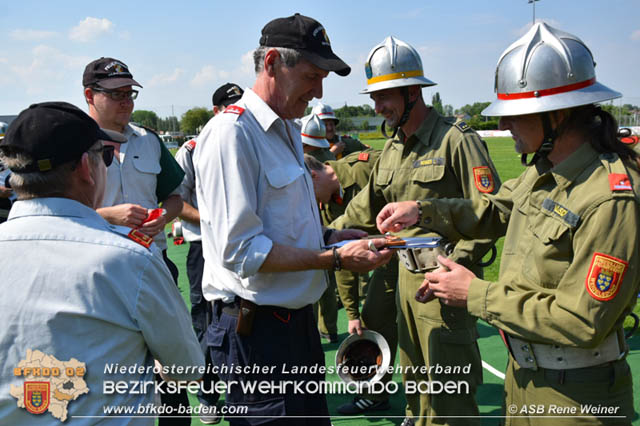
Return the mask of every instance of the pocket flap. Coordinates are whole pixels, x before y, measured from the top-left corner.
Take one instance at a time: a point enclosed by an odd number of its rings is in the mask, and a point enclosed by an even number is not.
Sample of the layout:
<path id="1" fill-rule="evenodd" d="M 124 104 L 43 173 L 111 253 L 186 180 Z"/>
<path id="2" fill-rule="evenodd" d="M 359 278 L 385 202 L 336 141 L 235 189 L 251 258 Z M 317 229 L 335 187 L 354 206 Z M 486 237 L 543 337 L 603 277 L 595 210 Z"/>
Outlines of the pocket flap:
<path id="1" fill-rule="evenodd" d="M 376 176 L 376 180 L 375 181 L 377 185 L 385 186 L 389 184 L 391 181 L 393 174 L 393 170 L 391 169 L 385 169 L 379 168 Z"/>
<path id="2" fill-rule="evenodd" d="M 134 158 L 133 161 L 134 167 L 141 172 L 146 173 L 159 174 L 161 170 L 160 164 L 156 159 L 156 161 L 149 159 L 138 158 Z"/>
<path id="3" fill-rule="evenodd" d="M 442 179 L 444 175 L 445 171 L 445 164 L 439 164 L 434 161 L 431 164 L 415 168 L 411 176 L 412 181 L 419 182 L 425 182 L 438 181 Z"/>
<path id="4" fill-rule="evenodd" d="M 225 334 L 225 330 L 221 328 L 213 326 L 209 326 L 207 329 L 205 338 L 208 346 L 218 348 L 223 346 Z"/>
<path id="5" fill-rule="evenodd" d="M 271 186 L 275 188 L 282 188 L 292 183 L 299 177 L 303 175 L 304 171 L 302 168 L 296 165 L 289 165 L 291 166 L 280 167 L 268 169 L 265 173 L 268 181 Z"/>

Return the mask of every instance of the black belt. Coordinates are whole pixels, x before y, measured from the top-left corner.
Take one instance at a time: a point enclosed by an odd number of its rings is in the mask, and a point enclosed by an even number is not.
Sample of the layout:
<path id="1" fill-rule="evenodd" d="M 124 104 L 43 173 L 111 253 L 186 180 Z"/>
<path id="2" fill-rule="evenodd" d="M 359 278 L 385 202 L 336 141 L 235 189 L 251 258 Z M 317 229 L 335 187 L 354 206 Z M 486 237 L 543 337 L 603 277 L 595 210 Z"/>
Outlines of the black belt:
<path id="1" fill-rule="evenodd" d="M 257 305 L 257 312 L 273 313 L 279 319 L 285 319 L 290 318 L 290 316 L 306 308 L 306 306 L 298 309 L 294 309 L 272 305 Z M 214 301 L 214 313 L 218 309 L 223 313 L 236 317 L 239 315 L 241 298 L 237 297 L 232 302 L 226 303 L 219 300 Z"/>

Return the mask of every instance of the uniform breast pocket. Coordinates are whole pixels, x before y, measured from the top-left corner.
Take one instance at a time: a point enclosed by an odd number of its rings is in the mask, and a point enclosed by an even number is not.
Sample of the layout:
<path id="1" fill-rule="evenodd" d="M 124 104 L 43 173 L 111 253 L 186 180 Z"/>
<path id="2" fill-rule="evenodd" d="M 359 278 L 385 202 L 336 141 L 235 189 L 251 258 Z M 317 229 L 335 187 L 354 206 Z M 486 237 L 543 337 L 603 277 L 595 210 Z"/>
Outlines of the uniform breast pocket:
<path id="1" fill-rule="evenodd" d="M 380 168 L 377 173 L 375 180 L 376 185 L 383 188 L 388 186 L 391 182 L 393 177 L 394 171 L 393 169 L 384 169 Z"/>
<path id="2" fill-rule="evenodd" d="M 304 199 L 304 183 L 303 178 L 304 170 L 295 164 L 290 166 L 271 168 L 265 172 L 267 179 L 267 187 L 264 196 L 264 213 L 262 218 L 266 233 L 276 242 L 289 242 L 296 239 L 295 228 L 298 214 L 302 211 L 307 211 Z M 281 241 L 279 236 L 286 237 Z"/>
<path id="3" fill-rule="evenodd" d="M 411 179 L 414 184 L 421 186 L 425 186 L 430 183 L 439 181 L 443 179 L 445 172 L 445 166 L 438 164 L 433 164 L 429 165 L 415 168 L 411 175 Z"/>
<path id="4" fill-rule="evenodd" d="M 523 274 L 544 288 L 555 288 L 566 272 L 573 257 L 573 252 L 571 240 L 572 226 L 558 219 L 541 212 L 537 217 L 529 222 L 529 229 L 533 235 L 530 254 L 524 263 Z"/>

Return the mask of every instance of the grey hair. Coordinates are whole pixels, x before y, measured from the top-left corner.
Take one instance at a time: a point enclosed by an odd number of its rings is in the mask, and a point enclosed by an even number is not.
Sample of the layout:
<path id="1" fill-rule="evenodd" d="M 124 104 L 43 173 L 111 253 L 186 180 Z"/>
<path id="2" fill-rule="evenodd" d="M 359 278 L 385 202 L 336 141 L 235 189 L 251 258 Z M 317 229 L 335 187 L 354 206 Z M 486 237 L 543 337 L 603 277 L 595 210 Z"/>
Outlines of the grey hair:
<path id="1" fill-rule="evenodd" d="M 288 68 L 294 67 L 299 62 L 302 57 L 300 51 L 294 49 L 281 47 L 274 47 L 279 52 L 281 60 Z M 260 74 L 264 69 L 264 59 L 266 54 L 268 50 L 272 48 L 267 46 L 259 46 L 253 53 L 254 64 L 256 75 Z"/>
<path id="2" fill-rule="evenodd" d="M 47 197 L 63 196 L 68 192 L 71 174 L 73 173 L 75 162 L 67 162 L 45 172 L 40 171 L 23 173 L 12 172 L 9 181 L 11 187 L 16 193 L 19 199 L 23 200 L 28 199 Z M 33 159 L 21 151 L 7 150 L 0 150 L 0 161 L 8 168 L 15 168 L 19 169 L 27 166 L 33 163 Z M 100 153 L 93 152 L 89 152 L 90 161 L 95 165 L 98 161 L 102 161 Z M 102 146 L 100 141 L 90 148 L 93 149 L 98 145 Z"/>

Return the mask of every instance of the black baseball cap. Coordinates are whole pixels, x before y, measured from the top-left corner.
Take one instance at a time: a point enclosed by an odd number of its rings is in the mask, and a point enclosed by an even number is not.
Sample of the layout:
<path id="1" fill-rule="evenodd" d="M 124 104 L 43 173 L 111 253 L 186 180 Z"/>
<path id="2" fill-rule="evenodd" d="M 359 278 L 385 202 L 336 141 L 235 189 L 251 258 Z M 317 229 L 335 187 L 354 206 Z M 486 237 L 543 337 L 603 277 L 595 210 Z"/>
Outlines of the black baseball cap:
<path id="1" fill-rule="evenodd" d="M 116 89 L 122 87 L 131 85 L 135 86 L 142 87 L 138 82 L 134 80 L 126 64 L 114 58 L 102 57 L 88 64 L 85 68 L 83 76 L 83 86 L 87 87 L 96 85 L 106 89 Z"/>
<path id="2" fill-rule="evenodd" d="M 237 100 L 241 98 L 244 92 L 238 85 L 231 83 L 226 83 L 218 88 L 212 95 L 212 102 L 214 106 L 223 106 L 225 107 L 236 102 Z"/>
<path id="3" fill-rule="evenodd" d="M 316 20 L 296 13 L 292 16 L 275 19 L 266 24 L 262 31 L 262 35 L 260 39 L 260 46 L 271 47 L 283 47 L 298 50 L 306 60 L 326 71 L 333 71 L 342 76 L 347 76 L 352 69 L 332 51 L 329 39 L 323 26 Z"/>
<path id="4" fill-rule="evenodd" d="M 79 159 L 92 146 L 99 140 L 103 140 L 121 143 L 128 141 L 122 134 L 112 131 L 99 128 L 95 120 L 74 105 L 64 102 L 46 102 L 35 104 L 22 111 L 9 127 L 4 138 L 0 143 L 0 149 L 7 153 L 8 149 L 17 152 L 22 152 L 28 155 L 33 159 L 33 163 L 24 168 L 11 170 L 18 173 L 25 173 L 37 171 L 45 172 L 65 163 Z"/>

